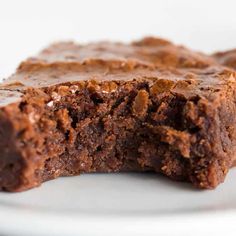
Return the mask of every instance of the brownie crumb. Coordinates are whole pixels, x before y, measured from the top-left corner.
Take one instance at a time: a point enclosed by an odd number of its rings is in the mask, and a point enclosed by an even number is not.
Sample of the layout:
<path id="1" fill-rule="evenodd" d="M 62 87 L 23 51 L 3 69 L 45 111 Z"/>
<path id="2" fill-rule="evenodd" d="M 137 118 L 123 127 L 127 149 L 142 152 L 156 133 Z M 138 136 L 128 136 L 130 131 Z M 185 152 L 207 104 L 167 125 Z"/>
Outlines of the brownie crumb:
<path id="1" fill-rule="evenodd" d="M 144 90 L 139 90 L 135 98 L 133 103 L 132 108 L 134 115 L 141 118 L 145 116 L 147 112 L 149 103 L 149 96 L 148 92 Z"/>

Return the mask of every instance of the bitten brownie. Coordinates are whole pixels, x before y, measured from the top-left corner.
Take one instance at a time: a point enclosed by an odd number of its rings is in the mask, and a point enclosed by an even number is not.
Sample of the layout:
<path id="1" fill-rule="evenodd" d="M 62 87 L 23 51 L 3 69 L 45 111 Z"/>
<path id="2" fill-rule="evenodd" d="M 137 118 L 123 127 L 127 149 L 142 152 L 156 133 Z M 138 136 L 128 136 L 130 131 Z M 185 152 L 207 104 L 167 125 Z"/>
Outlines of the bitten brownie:
<path id="1" fill-rule="evenodd" d="M 229 169 L 236 159 L 236 75 L 234 71 L 218 64 L 210 57 L 173 44 L 166 40 L 155 38 L 145 38 L 142 40 L 128 44 L 104 42 L 82 45 L 71 43 L 57 43 L 44 50 L 36 57 L 28 59 L 21 64 L 14 75 L 4 81 L 0 86 L 0 189 L 8 191 L 22 191 L 39 185 L 44 181 L 61 176 L 77 175 L 81 173 L 132 171 L 155 171 L 176 180 L 188 181 L 200 188 L 214 188 L 223 181 Z"/>

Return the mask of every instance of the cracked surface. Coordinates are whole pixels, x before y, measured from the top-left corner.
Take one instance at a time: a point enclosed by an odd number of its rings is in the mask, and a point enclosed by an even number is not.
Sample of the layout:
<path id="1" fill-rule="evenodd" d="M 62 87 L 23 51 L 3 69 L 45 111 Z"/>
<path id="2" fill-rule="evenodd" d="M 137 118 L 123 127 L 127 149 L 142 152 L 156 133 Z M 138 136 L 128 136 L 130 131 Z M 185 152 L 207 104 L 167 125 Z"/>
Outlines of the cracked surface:
<path id="1" fill-rule="evenodd" d="M 235 72 L 218 64 L 210 57 L 173 44 L 165 40 L 154 38 L 147 38 L 130 44 L 110 43 L 106 42 L 84 45 L 79 45 L 72 43 L 61 43 L 55 44 L 44 50 L 36 57 L 28 59 L 19 66 L 18 71 L 0 85 L 0 150 L 2 154 L 0 160 L 0 189 L 10 191 L 22 191 L 39 185 L 44 181 L 61 176 L 75 175 L 86 172 L 151 171 L 161 173 L 175 180 L 188 181 L 201 188 L 213 188 L 223 181 L 235 159 L 236 139 L 236 115 Z"/>

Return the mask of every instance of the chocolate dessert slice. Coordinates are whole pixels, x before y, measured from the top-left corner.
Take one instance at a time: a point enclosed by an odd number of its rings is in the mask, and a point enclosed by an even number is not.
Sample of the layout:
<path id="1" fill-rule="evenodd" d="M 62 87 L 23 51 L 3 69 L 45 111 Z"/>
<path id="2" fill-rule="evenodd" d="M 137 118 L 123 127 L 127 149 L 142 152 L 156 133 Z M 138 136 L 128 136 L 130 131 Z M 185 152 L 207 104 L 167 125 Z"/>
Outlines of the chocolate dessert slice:
<path id="1" fill-rule="evenodd" d="M 214 54 L 213 55 L 214 58 L 221 64 L 236 69 L 236 49 L 231 49 L 233 50 L 230 50 L 222 52 L 218 52 Z"/>
<path id="2" fill-rule="evenodd" d="M 82 173 L 132 171 L 154 171 L 165 175 L 175 180 L 189 181 L 199 188 L 213 188 L 223 181 L 236 156 L 236 95 L 235 72 L 217 64 L 212 58 L 158 38 L 146 38 L 142 40 L 128 44 L 104 42 L 82 45 L 71 43 L 57 43 L 44 50 L 36 57 L 28 59 L 21 64 L 14 75 L 4 81 L 0 86 L 0 189 L 8 191 L 20 191 L 39 186 L 42 182 L 62 176 L 77 175 Z"/>

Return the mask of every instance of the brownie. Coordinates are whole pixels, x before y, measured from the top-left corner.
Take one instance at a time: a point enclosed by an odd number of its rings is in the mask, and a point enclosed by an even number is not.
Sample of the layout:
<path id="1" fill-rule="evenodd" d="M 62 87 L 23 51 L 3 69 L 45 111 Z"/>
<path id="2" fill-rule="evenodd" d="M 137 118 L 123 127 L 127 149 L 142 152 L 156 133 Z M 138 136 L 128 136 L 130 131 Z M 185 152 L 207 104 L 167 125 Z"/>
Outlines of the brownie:
<path id="1" fill-rule="evenodd" d="M 128 44 L 102 42 L 83 45 L 68 42 L 56 43 L 45 49 L 37 56 L 22 62 L 14 74 L 0 85 L 0 189 L 8 191 L 20 191 L 39 186 L 42 182 L 62 176 L 77 175 L 83 173 L 133 171 L 150 171 L 160 173 L 174 180 L 187 181 L 200 188 L 214 188 L 223 181 L 229 169 L 234 164 L 236 149 L 236 106 L 235 71 L 220 65 L 212 58 L 181 46 L 177 46 L 166 40 L 150 37 Z"/>
<path id="2" fill-rule="evenodd" d="M 218 52 L 214 54 L 213 55 L 214 58 L 221 64 L 236 69 L 236 49 L 231 49 L 233 50 L 229 50 L 224 52 Z"/>

